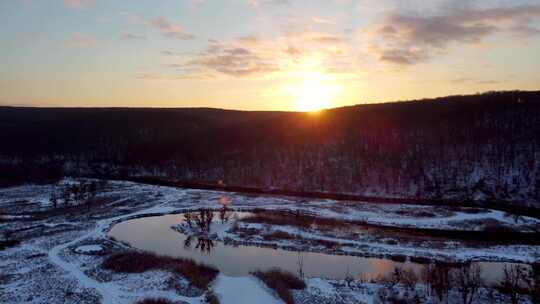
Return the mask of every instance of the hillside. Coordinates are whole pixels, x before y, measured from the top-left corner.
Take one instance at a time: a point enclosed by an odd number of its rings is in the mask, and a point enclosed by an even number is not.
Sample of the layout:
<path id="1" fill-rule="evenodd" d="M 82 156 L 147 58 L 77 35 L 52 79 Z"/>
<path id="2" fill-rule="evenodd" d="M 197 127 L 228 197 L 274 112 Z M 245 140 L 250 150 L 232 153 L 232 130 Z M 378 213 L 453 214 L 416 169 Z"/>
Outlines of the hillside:
<path id="1" fill-rule="evenodd" d="M 249 112 L 208 109 L 122 109 L 0 108 L 0 142 L 1 182 L 6 183 L 43 180 L 64 174 L 90 176 L 158 176 L 174 179 L 209 182 L 221 181 L 228 185 L 301 191 L 329 192 L 391 197 L 499 201 L 540 207 L 540 91 L 534 92 L 498 92 L 467 96 L 454 96 L 436 99 L 344 107 L 313 114 L 285 112 Z"/>

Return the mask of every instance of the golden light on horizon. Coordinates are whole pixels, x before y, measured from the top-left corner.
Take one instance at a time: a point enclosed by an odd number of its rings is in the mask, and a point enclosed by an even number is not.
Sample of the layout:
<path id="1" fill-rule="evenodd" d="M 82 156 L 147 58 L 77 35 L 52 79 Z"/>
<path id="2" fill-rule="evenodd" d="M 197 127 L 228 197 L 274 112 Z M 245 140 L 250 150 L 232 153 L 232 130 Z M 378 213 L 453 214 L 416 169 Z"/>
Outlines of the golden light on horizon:
<path id="1" fill-rule="evenodd" d="M 287 89 L 295 105 L 294 107 L 297 111 L 304 112 L 316 112 L 336 106 L 336 100 L 341 94 L 343 90 L 342 86 L 330 77 L 319 72 L 308 72 L 301 75 L 301 80 L 288 86 Z"/>

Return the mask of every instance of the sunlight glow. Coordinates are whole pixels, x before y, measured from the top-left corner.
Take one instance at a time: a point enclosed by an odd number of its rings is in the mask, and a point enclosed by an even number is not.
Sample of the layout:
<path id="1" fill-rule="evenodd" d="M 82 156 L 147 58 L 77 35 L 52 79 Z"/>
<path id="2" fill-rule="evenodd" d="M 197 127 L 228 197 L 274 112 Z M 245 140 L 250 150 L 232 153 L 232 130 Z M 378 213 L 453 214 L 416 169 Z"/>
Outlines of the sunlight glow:
<path id="1" fill-rule="evenodd" d="M 303 112 L 317 112 L 321 110 L 335 106 L 335 102 L 337 98 L 341 94 L 343 90 L 342 86 L 337 83 L 335 79 L 319 72 L 308 72 L 301 75 L 300 81 L 289 86 L 287 90 L 295 103 L 295 110 Z"/>

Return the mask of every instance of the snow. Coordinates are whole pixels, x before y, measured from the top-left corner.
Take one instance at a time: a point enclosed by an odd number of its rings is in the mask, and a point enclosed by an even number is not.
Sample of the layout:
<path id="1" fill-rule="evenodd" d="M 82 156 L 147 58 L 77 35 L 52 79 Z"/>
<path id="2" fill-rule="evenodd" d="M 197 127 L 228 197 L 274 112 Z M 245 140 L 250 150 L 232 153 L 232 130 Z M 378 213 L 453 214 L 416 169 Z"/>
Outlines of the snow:
<path id="1" fill-rule="evenodd" d="M 75 251 L 79 253 L 86 253 L 101 252 L 103 249 L 104 248 L 100 245 L 84 245 L 76 248 Z"/>
<path id="2" fill-rule="evenodd" d="M 94 275 L 92 271 L 100 261 L 98 256 L 70 254 L 74 251 L 85 254 L 110 248 L 99 244 L 108 240 L 107 233 L 115 223 L 137 217 L 185 211 L 200 208 L 220 208 L 219 201 L 225 196 L 231 198 L 231 208 L 248 211 L 253 208 L 264 208 L 274 210 L 301 210 L 315 215 L 352 220 L 361 220 L 382 225 L 442 229 L 469 229 L 464 225 L 467 221 L 491 219 L 524 232 L 539 226 L 540 220 L 529 217 L 515 218 L 505 212 L 486 209 L 478 213 L 444 207 L 364 203 L 353 204 L 328 200 L 303 200 L 287 197 L 252 196 L 215 191 L 191 190 L 146 185 L 129 182 L 111 181 L 107 190 L 98 196 L 114 198 L 105 209 L 95 211 L 98 216 L 71 217 L 62 215 L 44 219 L 32 219 L 31 212 L 50 209 L 48 200 L 49 194 L 55 186 L 24 186 L 0 189 L 1 218 L 13 220 L 7 223 L 0 224 L 0 229 L 17 229 L 33 226 L 57 230 L 52 234 L 32 234 L 18 246 L 0 252 L 0 273 L 6 273 L 10 280 L 0 294 L 0 302 L 11 303 L 62 303 L 65 289 L 83 296 L 94 296 L 106 304 L 130 304 L 147 297 L 163 297 L 192 304 L 200 304 L 205 296 L 191 297 L 182 296 L 173 290 L 163 290 L 162 279 L 168 273 L 154 272 L 103 279 Z M 343 244 L 342 250 L 357 254 L 362 246 L 364 251 L 410 255 L 426 253 L 464 260 L 510 260 L 530 262 L 540 257 L 540 246 L 507 245 L 484 247 L 466 247 L 457 242 L 454 248 L 412 247 L 405 244 L 389 245 L 376 240 L 368 243 L 357 239 L 354 247 L 346 247 L 351 240 L 298 230 L 293 227 L 281 227 L 276 229 L 314 239 L 332 240 Z M 261 303 L 283 303 L 265 285 L 253 277 L 228 277 L 221 274 L 212 285 L 212 290 L 218 295 L 222 304 Z M 375 285 L 365 284 L 367 291 L 344 291 L 333 286 L 333 282 L 323 279 L 313 278 L 308 280 L 307 292 L 325 297 L 350 293 L 350 297 L 366 303 L 372 303 Z M 220 239 L 229 235 L 230 223 L 215 223 L 213 227 Z M 414 214 L 420 211 L 431 212 L 433 216 L 418 217 Z M 119 248 L 126 248 L 124 244 L 112 242 Z M 27 295 L 36 295 L 33 300 L 28 300 Z M 66 180 L 61 183 L 73 183 L 77 180 Z M 37 285 L 37 280 L 54 282 L 43 282 Z M 83 303 L 95 303 L 92 299 Z M 281 245 L 291 245 L 284 241 Z"/>
<path id="3" fill-rule="evenodd" d="M 219 275 L 214 284 L 213 289 L 214 293 L 218 296 L 221 304 L 252 304 L 256 303 L 273 304 L 279 304 L 283 303 L 274 296 L 268 288 L 264 287 L 262 283 L 252 277 L 238 277 L 236 278 Z"/>
<path id="4" fill-rule="evenodd" d="M 89 232 L 71 241 L 57 246 L 50 250 L 48 254 L 50 261 L 61 268 L 67 273 L 75 277 L 81 285 L 82 285 L 86 288 L 96 289 L 102 297 L 102 304 L 112 304 L 117 302 L 114 299 L 114 293 L 108 286 L 93 279 L 89 277 L 79 268 L 75 265 L 66 261 L 60 257 L 60 252 L 68 247 L 81 241 L 89 237 L 94 234 L 94 230 Z"/>

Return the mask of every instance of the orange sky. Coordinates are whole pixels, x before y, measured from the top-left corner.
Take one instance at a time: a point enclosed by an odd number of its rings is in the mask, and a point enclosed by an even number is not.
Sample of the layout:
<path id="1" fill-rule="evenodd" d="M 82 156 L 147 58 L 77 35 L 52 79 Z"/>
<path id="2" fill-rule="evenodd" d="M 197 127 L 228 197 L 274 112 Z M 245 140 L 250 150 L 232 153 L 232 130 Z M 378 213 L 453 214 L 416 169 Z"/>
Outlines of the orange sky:
<path id="1" fill-rule="evenodd" d="M 237 0 L 215 1 L 194 0 L 176 1 L 171 0 L 155 1 L 54 0 L 50 1 L 19 0 L 0 2 L 0 18 L 10 26 L 0 27 L 0 67 L 0 105 L 51 106 L 211 107 L 252 110 L 282 110 L 305 111 L 370 102 L 379 102 L 513 89 L 534 90 L 540 88 L 540 3 L 530 0 L 507 1 L 503 0 L 452 1 L 448 0 L 421 1 L 373 0 Z"/>

